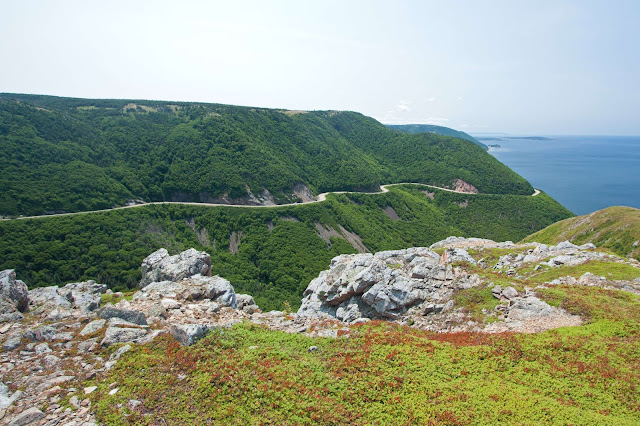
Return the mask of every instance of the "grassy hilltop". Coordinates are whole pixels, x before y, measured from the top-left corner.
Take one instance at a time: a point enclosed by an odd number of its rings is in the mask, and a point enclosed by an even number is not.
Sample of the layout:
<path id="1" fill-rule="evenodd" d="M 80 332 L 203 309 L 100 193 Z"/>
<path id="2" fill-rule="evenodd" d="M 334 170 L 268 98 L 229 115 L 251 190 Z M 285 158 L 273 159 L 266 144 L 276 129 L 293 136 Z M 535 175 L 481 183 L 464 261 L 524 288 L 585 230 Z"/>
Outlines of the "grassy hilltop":
<path id="1" fill-rule="evenodd" d="M 590 242 L 600 247 L 605 247 L 622 256 L 630 257 L 640 260 L 640 209 L 629 207 L 614 206 L 582 216 L 569 218 L 554 224 L 527 237 L 523 241 L 535 241 L 550 244 L 555 244 L 562 241 L 568 240 L 578 244 L 582 244 Z"/>

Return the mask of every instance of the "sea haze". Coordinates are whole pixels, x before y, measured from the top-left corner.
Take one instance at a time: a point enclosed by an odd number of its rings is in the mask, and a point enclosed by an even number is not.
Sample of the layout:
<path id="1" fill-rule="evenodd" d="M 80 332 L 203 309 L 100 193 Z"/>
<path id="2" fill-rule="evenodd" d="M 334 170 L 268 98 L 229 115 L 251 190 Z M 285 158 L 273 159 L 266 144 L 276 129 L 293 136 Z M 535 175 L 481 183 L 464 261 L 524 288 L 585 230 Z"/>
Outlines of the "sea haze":
<path id="1" fill-rule="evenodd" d="M 535 187 L 546 192 L 574 213 L 580 215 L 611 206 L 621 205 L 640 208 L 640 136 L 547 136 L 547 140 L 508 139 L 508 136 L 500 135 L 500 140 L 482 140 L 486 144 L 499 144 L 500 148 L 490 148 L 489 152 L 495 157 L 525 178 Z"/>

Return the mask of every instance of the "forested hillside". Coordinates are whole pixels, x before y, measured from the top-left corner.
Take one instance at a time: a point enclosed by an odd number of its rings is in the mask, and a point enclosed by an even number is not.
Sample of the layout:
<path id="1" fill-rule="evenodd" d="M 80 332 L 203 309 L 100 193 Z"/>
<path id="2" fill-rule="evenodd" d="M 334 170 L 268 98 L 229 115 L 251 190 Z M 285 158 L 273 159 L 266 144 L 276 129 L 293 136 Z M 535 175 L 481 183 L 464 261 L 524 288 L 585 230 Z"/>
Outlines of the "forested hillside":
<path id="1" fill-rule="evenodd" d="M 218 202 L 223 203 L 280 203 L 296 201 L 304 184 L 314 193 L 337 190 L 373 190 L 381 184 L 408 181 L 451 187 L 453 179 L 463 179 L 483 193 L 504 194 L 530 194 L 534 191 L 529 183 L 477 146 L 462 140 L 430 133 L 408 134 L 392 130 L 372 119 L 357 113 L 328 111 L 304 112 L 198 103 L 118 100 L 92 100 L 30 95 L 0 94 L 0 160 L 4 166 L 0 179 L 0 215 L 9 216 L 93 210 L 126 204 L 129 200 Z"/>
<path id="2" fill-rule="evenodd" d="M 411 134 L 420 133 L 432 133 L 459 138 L 470 141 L 477 145 L 483 147 L 485 150 L 489 148 L 484 144 L 474 137 L 464 132 L 442 126 L 423 124 L 407 124 L 405 125 L 386 125 L 392 129 Z"/>
<path id="3" fill-rule="evenodd" d="M 386 194 L 347 194 L 331 195 L 322 203 L 256 209 L 218 206 L 151 205 L 107 212 L 34 219 L 0 221 L 0 270 L 11 268 L 31 287 L 51 285 L 93 279 L 117 289 L 134 288 L 140 279 L 140 265 L 143 258 L 163 246 L 173 254 L 191 247 L 210 252 L 214 273 L 229 279 L 237 291 L 252 294 L 263 309 L 282 308 L 285 299 L 296 309 L 307 285 L 320 271 L 328 268 L 331 258 L 339 254 L 367 250 L 371 252 L 415 246 L 426 246 L 452 235 L 482 237 L 498 240 L 518 240 L 533 232 L 572 214 L 544 193 L 537 196 L 463 194 L 441 191 L 413 185 L 392 187 Z"/>

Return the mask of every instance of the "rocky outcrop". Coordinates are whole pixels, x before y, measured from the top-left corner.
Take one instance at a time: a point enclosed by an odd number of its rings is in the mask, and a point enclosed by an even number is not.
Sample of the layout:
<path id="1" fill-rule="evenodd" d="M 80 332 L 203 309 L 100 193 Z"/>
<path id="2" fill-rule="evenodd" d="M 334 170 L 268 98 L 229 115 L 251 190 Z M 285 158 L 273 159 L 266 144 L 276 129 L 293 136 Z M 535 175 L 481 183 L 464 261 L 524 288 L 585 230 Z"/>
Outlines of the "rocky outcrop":
<path id="1" fill-rule="evenodd" d="M 305 291 L 301 306 L 298 312 L 299 315 L 333 317 L 346 322 L 352 322 L 361 318 L 376 319 L 395 319 L 404 314 L 412 307 L 421 306 L 426 310 L 428 306 L 444 304 L 449 300 L 456 289 L 467 288 L 478 284 L 479 280 L 451 266 L 451 263 L 463 260 L 475 263 L 465 250 L 461 249 L 446 250 L 441 256 L 427 248 L 411 248 L 404 250 L 379 252 L 375 254 L 344 255 L 333 258 L 329 270 L 321 272 L 318 278 L 314 279 Z"/>
<path id="2" fill-rule="evenodd" d="M 479 192 L 474 186 L 466 182 L 461 179 L 455 179 L 452 183 L 453 190 L 458 192 L 467 193 L 471 193 L 475 194 Z"/>
<path id="3" fill-rule="evenodd" d="M 13 320 L 22 318 L 20 314 L 26 311 L 28 307 L 29 299 L 28 290 L 26 284 L 20 280 L 16 280 L 15 270 L 4 270 L 0 272 L 0 321 L 5 320 Z"/>
<path id="4" fill-rule="evenodd" d="M 183 346 L 189 346 L 193 345 L 196 341 L 204 337 L 209 330 L 209 326 L 202 324 L 187 324 L 183 325 L 171 325 L 170 332 L 175 339 Z"/>
<path id="5" fill-rule="evenodd" d="M 207 253 L 198 251 L 192 248 L 174 256 L 170 256 L 167 250 L 163 248 L 153 253 L 144 259 L 141 266 L 142 278 L 140 282 L 140 287 L 143 288 L 152 282 L 171 281 L 179 281 L 185 278 L 198 274 L 205 276 L 211 275 L 211 266 L 210 257 Z"/>

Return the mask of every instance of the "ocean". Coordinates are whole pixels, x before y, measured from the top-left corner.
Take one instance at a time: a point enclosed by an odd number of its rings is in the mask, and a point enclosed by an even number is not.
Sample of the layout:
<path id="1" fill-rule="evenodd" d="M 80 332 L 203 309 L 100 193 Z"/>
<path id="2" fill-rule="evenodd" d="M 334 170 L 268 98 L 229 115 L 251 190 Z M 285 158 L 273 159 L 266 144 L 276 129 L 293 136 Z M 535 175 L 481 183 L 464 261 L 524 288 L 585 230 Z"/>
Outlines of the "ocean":
<path id="1" fill-rule="evenodd" d="M 490 148 L 489 153 L 529 181 L 533 186 L 545 192 L 576 214 L 581 215 L 611 206 L 619 205 L 640 208 L 640 136 L 546 136 L 549 140 L 510 139 L 506 136 L 499 136 L 504 140 L 492 141 L 482 140 L 486 144 L 499 144 L 500 148 Z"/>

